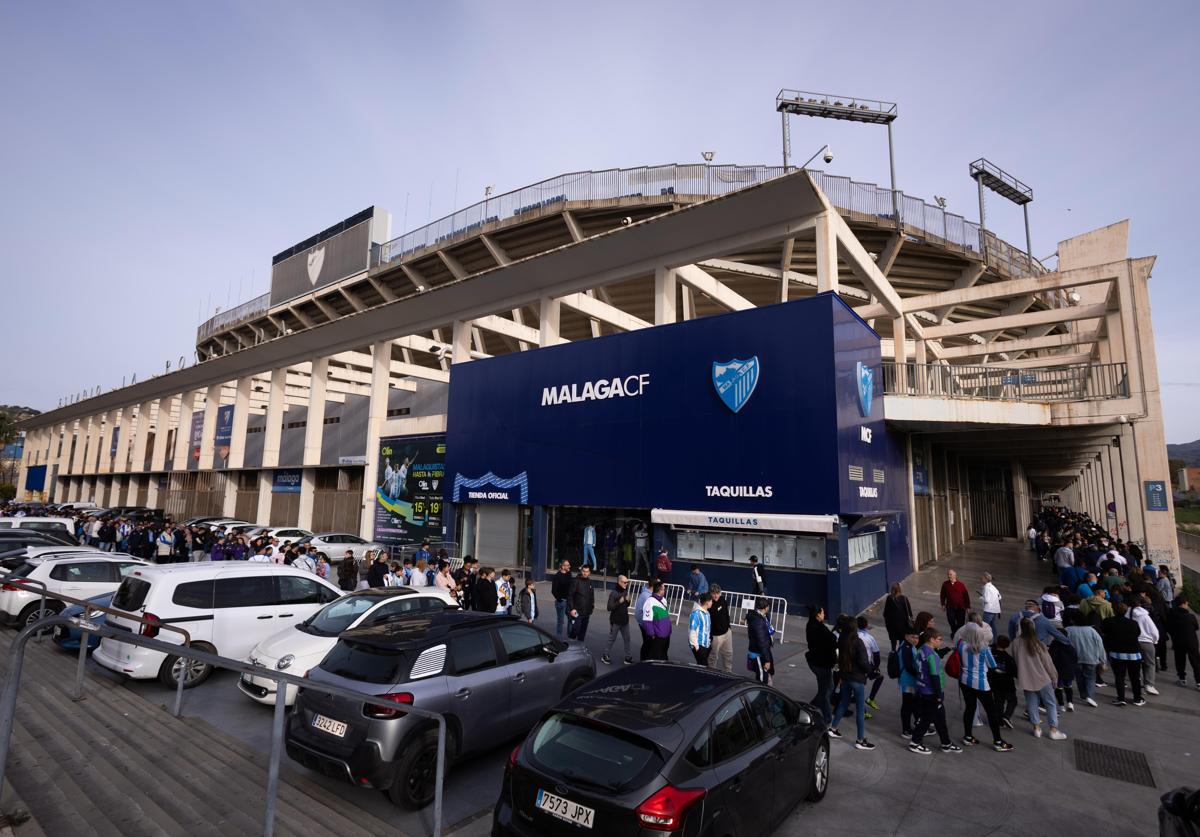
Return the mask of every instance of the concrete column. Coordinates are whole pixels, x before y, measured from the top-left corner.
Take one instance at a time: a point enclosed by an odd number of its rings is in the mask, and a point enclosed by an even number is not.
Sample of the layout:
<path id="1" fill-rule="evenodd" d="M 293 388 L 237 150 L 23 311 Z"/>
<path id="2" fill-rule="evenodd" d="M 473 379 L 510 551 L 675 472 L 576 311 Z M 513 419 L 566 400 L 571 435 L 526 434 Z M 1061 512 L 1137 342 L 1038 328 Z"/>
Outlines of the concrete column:
<path id="1" fill-rule="evenodd" d="M 273 482 L 273 471 L 265 468 L 259 471 L 258 485 L 259 491 L 258 505 L 255 522 L 265 526 L 270 524 L 273 496 L 272 492 Z"/>
<path id="2" fill-rule="evenodd" d="M 154 402 L 147 401 L 142 403 L 137 407 L 136 428 L 133 434 L 129 456 L 130 464 L 130 471 L 134 473 L 142 473 L 145 469 L 150 428 L 152 422 Z M 135 502 L 131 500 L 127 504 Z"/>
<path id="3" fill-rule="evenodd" d="M 366 442 L 366 464 L 364 468 L 362 506 L 360 517 L 360 537 L 369 539 L 373 538 L 374 515 L 370 513 L 375 501 L 375 490 L 378 479 L 379 461 L 377 454 L 383 424 L 386 420 L 392 350 L 392 341 L 379 341 L 372 346 L 372 368 L 371 391 L 368 412 Z"/>
<path id="4" fill-rule="evenodd" d="M 147 475 L 145 478 L 147 482 L 147 493 L 146 506 L 150 508 L 154 508 L 158 507 L 159 484 L 159 479 L 157 475 Z"/>
<path id="5" fill-rule="evenodd" d="M 543 297 L 540 302 L 540 334 L 539 345 L 543 347 L 547 346 L 556 345 L 561 342 L 560 324 L 561 304 L 557 298 Z"/>
<path id="6" fill-rule="evenodd" d="M 195 403 L 195 391 L 186 391 L 179 396 L 179 413 L 176 425 L 175 443 L 171 465 L 171 470 L 182 471 L 187 471 L 191 442 L 190 438 L 192 417 Z M 158 425 L 164 425 L 161 420 Z"/>
<path id="7" fill-rule="evenodd" d="M 907 357 L 905 323 L 903 317 L 898 317 L 892 320 L 892 329 L 894 350 L 895 372 L 896 377 L 895 384 L 896 390 L 901 393 L 906 392 L 908 387 L 906 357 Z"/>
<path id="8" fill-rule="evenodd" d="M 815 229 L 816 237 L 816 260 L 818 292 L 839 292 L 837 243 L 834 225 L 829 221 L 828 212 L 817 217 Z"/>
<path id="9" fill-rule="evenodd" d="M 283 417 L 286 408 L 285 401 L 286 378 L 288 369 L 284 367 L 272 371 L 264 429 L 264 442 L 262 462 L 262 469 L 269 469 L 277 467 L 279 462 Z"/>
<path id="10" fill-rule="evenodd" d="M 298 510 L 297 527 L 311 530 L 312 526 L 315 494 L 315 476 L 316 470 L 312 468 L 304 468 L 302 472 L 301 487 Z"/>
<path id="11" fill-rule="evenodd" d="M 221 398 L 223 387 L 223 383 L 217 383 L 209 386 L 206 392 L 203 423 L 202 428 L 198 469 L 204 471 L 213 469 L 215 450 L 215 434 L 218 409 L 221 405 Z"/>
<path id="12" fill-rule="evenodd" d="M 244 459 L 250 399 L 253 382 L 253 378 L 248 376 L 237 381 L 235 394 L 234 407 L 228 466 L 231 470 L 241 469 L 244 464 Z"/>
<path id="13" fill-rule="evenodd" d="M 223 499 L 222 506 L 222 514 L 228 517 L 235 517 L 235 512 L 239 481 L 239 476 L 237 472 L 223 471 L 222 473 L 225 478 Z"/>
<path id="14" fill-rule="evenodd" d="M 323 434 L 329 362 L 328 358 L 313 359 L 311 366 L 310 389 L 302 464 L 306 466 L 320 465 Z"/>
<path id="15" fill-rule="evenodd" d="M 454 321 L 452 328 L 451 347 L 451 363 L 469 362 L 472 358 L 471 352 L 472 346 L 472 330 L 471 323 L 467 321 Z"/>
<path id="16" fill-rule="evenodd" d="M 114 472 L 123 473 L 132 470 L 129 465 L 129 451 L 132 446 L 132 437 L 135 431 L 134 405 L 130 404 L 122 408 L 115 455 L 112 468 Z M 139 466 L 136 470 L 141 470 Z"/>
<path id="17" fill-rule="evenodd" d="M 97 473 L 100 458 L 99 454 L 105 423 L 106 413 L 92 417 L 88 432 L 86 453 L 82 472 L 87 475 L 93 475 Z"/>
<path id="18" fill-rule="evenodd" d="M 677 286 L 676 272 L 661 266 L 655 269 L 655 325 L 677 322 L 676 302 Z"/>
<path id="19" fill-rule="evenodd" d="M 178 396 L 171 396 L 166 399 L 158 399 L 154 416 L 155 438 L 151 455 L 151 471 L 156 472 L 167 470 L 168 464 L 167 440 L 172 420 L 171 414 L 177 403 Z M 152 479 L 151 486 L 156 483 Z"/>
<path id="20" fill-rule="evenodd" d="M 69 474 L 73 476 L 81 474 L 83 470 L 84 454 L 87 442 L 87 438 L 92 418 L 88 417 L 76 420 L 67 441 L 66 449 L 70 452 Z"/>

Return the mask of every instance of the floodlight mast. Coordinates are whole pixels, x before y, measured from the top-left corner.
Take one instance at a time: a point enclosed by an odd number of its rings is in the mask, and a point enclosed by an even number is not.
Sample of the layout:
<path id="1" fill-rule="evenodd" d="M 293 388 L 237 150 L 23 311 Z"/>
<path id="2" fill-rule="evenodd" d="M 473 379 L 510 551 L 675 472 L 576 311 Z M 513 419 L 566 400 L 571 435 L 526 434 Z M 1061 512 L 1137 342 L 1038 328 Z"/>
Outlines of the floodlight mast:
<path id="1" fill-rule="evenodd" d="M 981 237 L 986 230 L 983 191 L 985 187 L 1021 206 L 1023 210 L 1030 272 L 1033 264 L 1029 218 L 1027 205 L 1033 200 L 1033 193 L 1030 187 L 984 158 L 980 158 L 970 164 L 969 174 L 977 183 L 979 196 Z M 981 248 L 986 247 L 985 238 L 981 243 Z"/>
<path id="2" fill-rule="evenodd" d="M 897 104 L 890 102 L 786 89 L 782 89 L 777 96 L 777 111 L 781 113 L 783 140 L 783 162 L 785 173 L 789 167 L 790 147 L 789 114 L 794 114 L 874 124 L 884 124 L 887 128 L 892 201 L 897 230 L 901 230 L 901 223 L 896 185 L 892 131 L 891 124 L 898 115 Z"/>

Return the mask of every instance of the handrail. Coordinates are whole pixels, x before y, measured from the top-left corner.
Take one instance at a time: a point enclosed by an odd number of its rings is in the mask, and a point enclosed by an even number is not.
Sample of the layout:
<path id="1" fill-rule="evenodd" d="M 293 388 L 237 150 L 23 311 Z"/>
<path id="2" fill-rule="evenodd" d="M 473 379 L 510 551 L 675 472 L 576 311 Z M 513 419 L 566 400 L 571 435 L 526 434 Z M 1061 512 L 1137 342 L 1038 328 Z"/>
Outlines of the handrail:
<path id="1" fill-rule="evenodd" d="M 1101 400 L 1130 397 L 1126 363 L 1083 364 L 1029 368 L 936 364 L 886 361 L 882 363 L 882 392 L 889 396 L 930 396 L 955 399 L 975 399 L 1040 403 Z"/>
<path id="2" fill-rule="evenodd" d="M 268 768 L 267 800 L 264 822 L 264 837 L 273 837 L 277 803 L 279 766 L 282 750 L 287 684 L 310 690 L 343 697 L 366 705 L 378 703 L 378 696 L 304 678 L 195 649 L 117 630 L 105 624 L 96 624 L 82 618 L 56 616 L 45 618 L 23 629 L 13 641 L 7 679 L 0 701 L 0 792 L 5 778 L 25 648 L 32 634 L 57 625 L 72 625 L 83 633 L 81 639 L 79 677 L 81 682 L 89 633 L 191 660 L 197 660 L 212 666 L 272 680 L 277 684 L 273 718 L 271 750 Z M 396 711 L 436 721 L 438 725 L 438 747 L 435 788 L 433 837 L 441 837 L 447 723 L 444 714 L 410 705 L 397 704 Z M 121 617 L 129 617 L 126 613 L 118 612 Z M 174 716 L 180 716 L 178 705 Z M 182 675 L 177 679 L 181 684 L 184 679 Z"/>

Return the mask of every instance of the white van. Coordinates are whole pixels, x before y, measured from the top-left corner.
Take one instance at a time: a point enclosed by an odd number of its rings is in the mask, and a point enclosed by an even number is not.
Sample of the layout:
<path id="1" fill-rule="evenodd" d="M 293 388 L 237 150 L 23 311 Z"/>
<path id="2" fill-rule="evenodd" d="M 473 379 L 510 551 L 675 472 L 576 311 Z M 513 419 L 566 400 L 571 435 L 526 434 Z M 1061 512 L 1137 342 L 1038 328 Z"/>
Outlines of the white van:
<path id="1" fill-rule="evenodd" d="M 9 518 L 0 518 L 0 528 L 9 529 L 23 529 L 47 532 L 61 536 L 66 536 L 75 542 L 75 523 L 71 518 L 63 517 L 13 517 Z"/>
<path id="2" fill-rule="evenodd" d="M 165 625 L 175 625 L 187 631 L 195 648 L 242 661 L 260 641 L 303 620 L 343 594 L 336 586 L 306 571 L 288 566 L 263 563 L 204 562 L 155 566 L 135 570 L 124 579 L 113 600 L 111 607 Z M 102 666 L 135 679 L 159 678 L 164 684 L 174 688 L 182 675 L 185 689 L 199 685 L 211 675 L 212 666 L 105 637 L 92 658 Z M 107 625 L 173 643 L 182 642 L 180 635 L 110 613 Z"/>

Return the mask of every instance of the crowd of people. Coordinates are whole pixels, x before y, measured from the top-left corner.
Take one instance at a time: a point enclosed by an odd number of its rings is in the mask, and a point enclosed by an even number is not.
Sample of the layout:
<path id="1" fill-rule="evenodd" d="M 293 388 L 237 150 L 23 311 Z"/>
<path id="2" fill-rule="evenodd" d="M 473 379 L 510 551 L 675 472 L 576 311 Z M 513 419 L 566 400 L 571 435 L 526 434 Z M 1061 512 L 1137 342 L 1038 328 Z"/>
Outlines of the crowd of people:
<path id="1" fill-rule="evenodd" d="M 1173 649 L 1177 685 L 1188 687 L 1186 666 L 1192 666 L 1192 684 L 1200 690 L 1200 623 L 1187 594 L 1179 589 L 1167 566 L 1148 565 L 1137 545 L 1114 539 L 1085 514 L 1045 507 L 1030 523 L 1029 548 L 1054 567 L 1055 581 L 1001 625 L 1002 597 L 990 573 L 982 573 L 976 601 L 953 568 L 938 593 L 948 630 L 944 635 L 927 610 L 915 614 L 899 583 L 893 585 L 882 610 L 891 650 L 886 661 L 887 676 L 897 681 L 900 698 L 900 731 L 913 754 L 931 754 L 923 739 L 933 729 L 943 752 L 954 753 L 979 744 L 974 728 L 987 724 L 996 752 L 1013 750 L 1003 731 L 1015 729 L 1013 717 L 1019 706 L 1034 738 L 1066 739 L 1060 724 L 1063 714 L 1074 712 L 1076 695 L 1088 707 L 1098 707 L 1098 689 L 1114 686 L 1113 707 L 1144 706 L 1148 697 L 1159 696 L 1158 675 L 1168 670 L 1168 649 Z M 882 654 L 865 617 L 839 616 L 831 630 L 821 608 L 812 608 L 807 627 L 807 661 L 818 683 L 812 702 L 824 715 L 833 737 L 839 737 L 842 718 L 855 717 L 857 749 L 875 749 L 864 728 L 884 679 Z M 951 738 L 945 705 L 947 680 L 957 680 L 963 709 L 961 745 Z"/>

